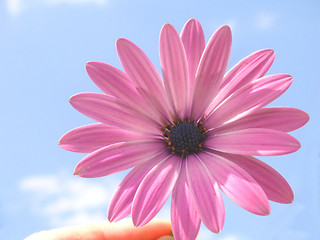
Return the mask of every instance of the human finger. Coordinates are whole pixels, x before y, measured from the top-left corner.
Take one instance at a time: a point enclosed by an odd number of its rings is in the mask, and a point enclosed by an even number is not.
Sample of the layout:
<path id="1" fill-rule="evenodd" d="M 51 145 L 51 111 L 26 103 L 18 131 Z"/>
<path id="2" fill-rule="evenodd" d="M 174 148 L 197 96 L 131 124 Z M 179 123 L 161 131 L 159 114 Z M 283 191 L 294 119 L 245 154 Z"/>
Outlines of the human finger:
<path id="1" fill-rule="evenodd" d="M 82 239 L 91 240 L 125 240 L 129 239 L 134 240 L 155 240 L 163 236 L 170 235 L 171 233 L 171 226 L 170 221 L 166 220 L 161 220 L 157 219 L 153 220 L 149 223 L 142 227 L 135 227 L 130 219 L 125 219 L 115 223 L 104 222 L 90 225 L 82 226 L 60 228 L 47 231 L 43 231 L 38 233 L 33 234 L 24 240 L 78 240 Z"/>

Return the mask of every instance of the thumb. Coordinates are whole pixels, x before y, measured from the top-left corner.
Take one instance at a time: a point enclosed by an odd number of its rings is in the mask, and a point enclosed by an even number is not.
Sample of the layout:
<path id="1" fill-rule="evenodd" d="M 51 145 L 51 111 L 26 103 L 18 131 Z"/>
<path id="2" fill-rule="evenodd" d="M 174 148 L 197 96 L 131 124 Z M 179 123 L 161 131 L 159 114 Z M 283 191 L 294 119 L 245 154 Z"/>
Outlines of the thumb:
<path id="1" fill-rule="evenodd" d="M 132 223 L 130 219 L 125 219 L 115 223 L 104 222 L 90 225 L 83 226 L 69 227 L 50 230 L 37 233 L 33 234 L 24 240 L 77 240 L 81 239 L 92 240 L 125 240 L 129 239 L 134 240 L 155 240 L 163 236 L 170 235 L 171 233 L 171 226 L 170 221 L 166 220 L 160 220 L 156 219 L 142 227 L 135 227 Z M 160 240 L 167 240 L 165 238 Z"/>

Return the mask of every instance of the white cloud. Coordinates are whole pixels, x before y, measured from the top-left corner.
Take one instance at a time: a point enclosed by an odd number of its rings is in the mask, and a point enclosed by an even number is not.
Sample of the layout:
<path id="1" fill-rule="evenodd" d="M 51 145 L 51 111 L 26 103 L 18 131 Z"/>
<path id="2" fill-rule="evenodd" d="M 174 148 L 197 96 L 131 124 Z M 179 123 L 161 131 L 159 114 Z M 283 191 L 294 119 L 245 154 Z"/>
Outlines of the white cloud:
<path id="1" fill-rule="evenodd" d="M 255 27 L 261 30 L 266 30 L 271 28 L 275 25 L 276 21 L 276 16 L 273 14 L 265 12 L 261 12 L 257 14 L 255 18 Z"/>
<path id="2" fill-rule="evenodd" d="M 236 25 L 236 20 L 232 18 L 230 19 L 229 19 L 223 24 L 230 26 L 230 28 L 232 29 L 233 33 L 235 29 L 237 24 Z"/>
<path id="3" fill-rule="evenodd" d="M 94 182 L 89 180 L 63 174 L 58 175 L 42 176 L 31 176 L 24 179 L 20 182 L 20 188 L 24 193 L 28 194 L 29 199 L 26 200 L 30 203 L 32 209 L 36 214 L 45 218 L 52 227 L 58 227 L 79 224 L 83 224 L 95 221 L 106 220 L 106 207 L 112 196 L 118 183 L 108 180 L 110 181 L 102 183 Z"/>
<path id="4" fill-rule="evenodd" d="M 229 236 L 227 236 L 220 239 L 222 240 L 239 240 L 241 239 L 235 236 L 231 235 Z"/>
<path id="5" fill-rule="evenodd" d="M 106 4 L 108 0 L 45 0 L 46 3 L 51 4 L 91 4 L 104 5 Z"/>
<path id="6" fill-rule="evenodd" d="M 202 225 L 200 229 L 199 235 L 197 239 L 200 240 L 204 240 L 213 239 L 218 235 L 214 233 L 213 233 L 205 227 Z M 223 233 L 220 233 L 218 239 L 221 240 L 248 240 L 248 238 L 241 236 L 237 236 L 233 234 L 221 235 Z"/>
<path id="7" fill-rule="evenodd" d="M 199 234 L 197 238 L 198 240 L 202 240 L 213 239 L 214 237 L 214 233 L 213 233 L 205 227 L 202 225 L 200 229 L 200 230 Z"/>
<path id="8" fill-rule="evenodd" d="M 34 8 L 49 7 L 55 5 L 71 4 L 76 5 L 80 5 L 89 4 L 93 5 L 102 6 L 106 5 L 109 0 L 6 0 L 7 10 L 9 14 L 13 16 L 17 16 L 21 14 L 21 13 L 29 8 Z"/>
<path id="9" fill-rule="evenodd" d="M 30 176 L 25 178 L 20 181 L 19 188 L 23 193 L 24 203 L 30 207 L 31 212 L 41 218 L 46 220 L 48 225 L 53 228 L 75 225 L 86 224 L 94 222 L 105 221 L 107 218 L 107 207 L 111 200 L 112 196 L 121 180 L 115 176 L 104 179 L 85 179 L 66 174 L 60 173 L 61 174 L 52 175 Z M 155 218 L 170 219 L 170 209 L 171 201 L 167 202 Z"/>
<path id="10" fill-rule="evenodd" d="M 23 9 L 23 5 L 21 1 L 22 0 L 8 0 L 6 1 L 7 9 L 10 15 L 15 16 L 20 14 Z"/>
<path id="11" fill-rule="evenodd" d="M 39 195 L 42 196 L 46 196 L 55 194 L 59 192 L 59 187 L 58 183 L 57 176 L 33 176 L 23 179 L 20 183 L 20 188 L 25 191 L 34 192 Z"/>

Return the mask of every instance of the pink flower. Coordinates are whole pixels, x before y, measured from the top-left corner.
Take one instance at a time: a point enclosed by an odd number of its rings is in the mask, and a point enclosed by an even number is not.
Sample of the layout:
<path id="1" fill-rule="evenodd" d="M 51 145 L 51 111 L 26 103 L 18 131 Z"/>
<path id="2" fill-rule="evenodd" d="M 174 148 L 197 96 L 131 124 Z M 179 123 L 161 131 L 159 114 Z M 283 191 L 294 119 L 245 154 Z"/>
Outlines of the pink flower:
<path id="1" fill-rule="evenodd" d="M 223 228 L 225 213 L 223 201 L 220 189 L 237 204 L 248 211 L 260 215 L 268 215 L 270 211 L 269 200 L 281 203 L 289 203 L 293 201 L 293 192 L 284 178 L 272 168 L 253 156 L 267 156 L 287 154 L 298 150 L 300 145 L 297 139 L 286 133 L 304 126 L 309 118 L 306 113 L 298 109 L 286 107 L 264 107 L 287 90 L 292 82 L 292 76 L 285 74 L 265 75 L 274 60 L 274 52 L 268 48 L 254 53 L 242 60 L 225 75 L 231 49 L 231 29 L 227 26 L 223 26 L 215 32 L 206 46 L 202 27 L 196 19 L 190 19 L 183 28 L 181 36 L 170 23 L 163 26 L 160 36 L 160 58 L 163 78 L 140 48 L 128 40 L 122 38 L 117 40 L 117 49 L 120 60 L 125 72 L 101 62 L 89 62 L 86 66 L 89 76 L 104 93 L 80 93 L 70 98 L 71 105 L 80 112 L 100 123 L 80 127 L 72 130 L 64 135 L 59 143 L 62 148 L 71 151 L 89 153 L 76 167 L 75 174 L 87 178 L 105 176 L 134 167 L 120 184 L 109 206 L 108 217 L 110 221 L 117 221 L 131 214 L 133 222 L 137 227 L 147 223 L 157 214 L 172 192 L 171 218 L 175 239 L 196 239 L 201 221 L 213 232 L 219 233 Z"/>

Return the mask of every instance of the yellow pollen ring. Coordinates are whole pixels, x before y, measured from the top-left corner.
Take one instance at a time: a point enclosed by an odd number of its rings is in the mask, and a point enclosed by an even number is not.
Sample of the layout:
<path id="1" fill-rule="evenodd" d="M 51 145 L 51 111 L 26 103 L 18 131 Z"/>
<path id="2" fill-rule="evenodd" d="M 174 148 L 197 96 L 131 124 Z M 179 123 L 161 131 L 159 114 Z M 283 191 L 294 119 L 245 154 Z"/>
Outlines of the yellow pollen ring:
<path id="1" fill-rule="evenodd" d="M 173 150 L 171 151 L 175 151 L 176 150 L 175 147 L 170 148 Z"/>
<path id="2" fill-rule="evenodd" d="M 201 148 L 202 148 L 202 144 L 199 144 L 198 147 Z"/>
<path id="3" fill-rule="evenodd" d="M 183 154 L 187 153 L 186 152 L 186 150 L 184 149 L 180 152 Z"/>
<path id="4" fill-rule="evenodd" d="M 172 144 L 172 142 L 169 141 L 168 144 L 170 147 Z"/>

